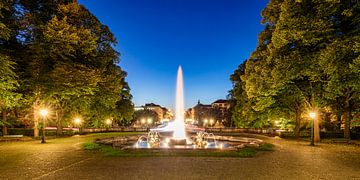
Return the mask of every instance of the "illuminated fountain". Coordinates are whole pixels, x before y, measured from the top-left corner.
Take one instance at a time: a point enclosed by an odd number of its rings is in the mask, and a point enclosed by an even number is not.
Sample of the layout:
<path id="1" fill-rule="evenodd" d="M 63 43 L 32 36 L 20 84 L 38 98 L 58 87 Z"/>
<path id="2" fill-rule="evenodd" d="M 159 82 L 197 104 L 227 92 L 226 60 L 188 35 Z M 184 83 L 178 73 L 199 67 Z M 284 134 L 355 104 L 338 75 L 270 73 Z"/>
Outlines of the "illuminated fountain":
<path id="1" fill-rule="evenodd" d="M 195 128 L 185 124 L 184 117 L 185 113 L 184 108 L 183 71 L 180 65 L 177 72 L 176 95 L 175 119 L 166 124 L 161 125 L 155 128 L 150 129 L 147 135 L 109 138 L 99 139 L 98 142 L 104 144 L 110 144 L 114 147 L 119 147 L 123 149 L 170 149 L 215 149 L 235 150 L 244 147 L 245 144 L 258 144 L 262 142 L 261 140 L 251 138 L 247 138 L 228 136 L 216 136 L 212 133 L 203 132 L 206 129 L 197 127 Z M 188 130 L 188 135 L 186 131 L 186 130 Z"/>
<path id="2" fill-rule="evenodd" d="M 167 124 L 156 128 L 151 129 L 147 136 L 140 136 L 135 144 L 135 148 L 183 148 L 188 149 L 200 148 L 202 149 L 211 148 L 215 149 L 224 147 L 222 143 L 218 143 L 214 134 L 201 131 L 197 131 L 196 136 L 191 137 L 187 137 L 186 130 L 185 120 L 184 115 L 185 114 L 184 107 L 184 99 L 183 74 L 181 66 L 179 66 L 177 74 L 176 91 L 175 119 Z M 172 136 L 164 136 L 160 134 L 166 132 L 172 132 Z"/>
<path id="3" fill-rule="evenodd" d="M 177 75 L 176 92 L 176 98 L 175 115 L 175 119 L 173 125 L 173 137 L 171 138 L 169 143 L 172 145 L 185 145 L 186 143 L 186 136 L 184 118 L 184 107 L 183 78 L 182 70 L 181 66 L 179 66 Z"/>

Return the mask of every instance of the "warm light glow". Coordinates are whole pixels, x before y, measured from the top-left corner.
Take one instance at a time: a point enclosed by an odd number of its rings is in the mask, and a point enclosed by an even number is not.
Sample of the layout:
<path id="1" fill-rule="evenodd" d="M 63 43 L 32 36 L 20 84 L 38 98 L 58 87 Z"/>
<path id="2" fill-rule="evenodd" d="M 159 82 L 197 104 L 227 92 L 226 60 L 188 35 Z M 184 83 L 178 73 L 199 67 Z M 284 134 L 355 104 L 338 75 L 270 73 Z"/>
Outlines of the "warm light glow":
<path id="1" fill-rule="evenodd" d="M 190 123 L 194 121 L 193 119 L 189 118 L 188 118 L 184 121 L 189 122 L 190 122 Z"/>
<path id="2" fill-rule="evenodd" d="M 315 118 L 316 114 L 315 112 L 310 112 L 309 115 L 311 118 Z"/>
<path id="3" fill-rule="evenodd" d="M 48 110 L 46 109 L 41 109 L 40 111 L 40 115 L 44 117 L 46 117 L 48 113 Z"/>
<path id="4" fill-rule="evenodd" d="M 204 121 L 204 124 L 207 124 L 208 122 L 208 120 L 206 118 Z"/>
<path id="5" fill-rule="evenodd" d="M 75 124 L 80 124 L 81 123 L 81 119 L 79 118 L 75 118 L 74 120 Z"/>
<path id="6" fill-rule="evenodd" d="M 162 119 L 161 122 L 161 123 L 168 122 L 169 122 L 169 119 L 165 118 L 166 119 Z"/>
<path id="7" fill-rule="evenodd" d="M 145 124 L 146 120 L 144 118 L 142 119 L 141 120 L 141 124 Z"/>
<path id="8" fill-rule="evenodd" d="M 111 125 L 112 121 L 111 119 L 108 119 L 104 122 L 108 125 Z"/>
<path id="9" fill-rule="evenodd" d="M 210 123 L 211 125 L 215 122 L 214 121 L 213 119 L 210 119 Z"/>
<path id="10" fill-rule="evenodd" d="M 147 121 L 148 124 L 152 124 L 152 119 L 150 118 L 148 118 Z"/>
<path id="11" fill-rule="evenodd" d="M 223 144 L 219 144 L 219 148 L 222 149 L 223 149 Z"/>

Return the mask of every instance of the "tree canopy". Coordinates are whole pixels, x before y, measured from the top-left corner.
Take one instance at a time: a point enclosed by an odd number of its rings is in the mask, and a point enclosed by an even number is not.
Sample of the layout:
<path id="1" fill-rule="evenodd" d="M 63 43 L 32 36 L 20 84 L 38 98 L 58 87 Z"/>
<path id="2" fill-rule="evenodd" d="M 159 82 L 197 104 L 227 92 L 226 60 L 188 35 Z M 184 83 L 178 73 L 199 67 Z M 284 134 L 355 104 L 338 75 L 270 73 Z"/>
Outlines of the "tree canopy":
<path id="1" fill-rule="evenodd" d="M 115 37 L 107 26 L 103 24 L 86 8 L 75 1 L 67 0 L 38 0 L 34 1 L 6 0 L 0 3 L 0 37 L 1 53 L 0 72 L 1 76 L 0 89 L 0 111 L 7 113 L 17 110 L 17 118 L 29 122 L 30 126 L 37 122 L 36 109 L 44 107 L 51 109 L 53 122 L 58 128 L 58 133 L 62 132 L 62 127 L 71 125 L 74 118 L 80 116 L 84 119 L 85 126 L 94 127 L 100 127 L 105 125 L 105 120 L 111 118 L 120 124 L 131 119 L 133 111 L 133 106 L 131 99 L 130 88 L 125 80 L 126 74 L 119 65 L 119 54 L 114 48 L 117 44 Z M 18 101 L 20 97 L 24 97 L 22 101 Z"/>
<path id="2" fill-rule="evenodd" d="M 320 118 L 327 113 L 331 113 L 337 123 L 344 123 L 344 137 L 350 138 L 350 125 L 353 116 L 359 116 L 359 82 L 360 75 L 358 63 L 359 59 L 359 14 L 360 2 L 348 0 L 340 1 L 286 0 L 271 0 L 262 13 L 264 29 L 259 35 L 257 48 L 251 55 L 234 73 L 231 78 L 234 85 L 231 94 L 236 103 L 233 112 L 233 119 L 239 126 L 256 127 L 265 127 L 273 124 L 281 119 L 290 119 L 295 125 L 295 133 L 298 137 L 301 128 L 307 122 L 309 110 L 318 112 Z"/>

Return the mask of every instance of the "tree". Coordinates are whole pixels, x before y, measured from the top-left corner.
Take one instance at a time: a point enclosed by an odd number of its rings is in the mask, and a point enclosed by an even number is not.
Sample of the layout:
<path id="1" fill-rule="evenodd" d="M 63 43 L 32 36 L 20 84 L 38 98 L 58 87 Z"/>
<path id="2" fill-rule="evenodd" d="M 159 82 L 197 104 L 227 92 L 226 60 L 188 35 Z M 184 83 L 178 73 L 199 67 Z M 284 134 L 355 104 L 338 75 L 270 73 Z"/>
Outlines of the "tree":
<path id="1" fill-rule="evenodd" d="M 232 76 L 232 80 L 236 83 L 232 91 L 238 104 L 234 109 L 234 117 L 244 112 L 243 117 L 253 117 L 258 122 L 265 122 L 269 119 L 277 118 L 295 119 L 295 135 L 299 135 L 302 118 L 306 116 L 311 109 L 326 113 L 325 108 L 331 107 L 333 113 L 340 117 L 345 112 L 347 125 L 345 135 L 348 130 L 352 115 L 358 107 L 358 88 L 356 83 L 358 79 L 359 45 L 359 12 L 359 2 L 350 0 L 342 2 L 336 1 L 318 1 L 304 0 L 300 1 L 288 0 L 271 0 L 262 13 L 263 17 L 262 21 L 265 25 L 264 31 L 259 34 L 259 41 L 256 49 L 245 63 L 245 67 Z M 251 107 L 250 111 L 239 111 L 247 108 Z"/>
<path id="2" fill-rule="evenodd" d="M 2 114 L 0 124 L 3 128 L 2 131 L 3 135 L 7 135 L 7 127 L 9 124 L 7 121 L 7 114 L 9 110 L 17 106 L 22 95 L 16 92 L 18 87 L 18 83 L 17 76 L 14 71 L 16 63 L 12 60 L 6 48 L 1 48 L 0 51 L 0 110 Z M 11 29 L 8 28 L 6 24 L 2 23 L 5 21 L 4 17 L 3 12 L 8 13 L 11 11 L 12 1 L 2 1 L 0 4 L 0 45 L 3 46 L 9 39 L 11 35 Z"/>
<path id="3" fill-rule="evenodd" d="M 141 110 L 135 111 L 134 116 L 134 120 L 133 118 L 134 122 L 132 123 L 141 123 L 143 127 L 145 124 L 147 127 L 148 121 L 146 120 L 151 119 L 153 123 L 154 122 L 158 122 L 160 120 L 157 113 L 153 110 L 147 109 L 143 109 L 145 110 Z"/>
<path id="4" fill-rule="evenodd" d="M 360 2 L 348 0 L 349 1 L 335 2 L 331 4 L 335 7 L 335 9 L 332 14 L 331 18 L 334 28 L 334 33 L 329 44 L 326 48 L 322 50 L 319 60 L 319 65 L 324 71 L 326 78 L 325 93 L 326 91 L 325 97 L 328 103 L 336 113 L 339 119 L 342 117 L 344 124 L 344 138 L 350 138 L 350 124 L 354 114 L 360 106 L 360 87 L 358 83 L 360 79 L 358 62 L 360 57 L 359 47 L 360 37 L 359 32 L 360 34 L 360 14 L 358 13 L 360 9 Z"/>
<path id="5" fill-rule="evenodd" d="M 69 0 L 54 1 L 37 0 L 35 1 L 17 1 L 17 8 L 22 27 L 21 42 L 26 55 L 18 60 L 21 65 L 18 70 L 22 80 L 21 85 L 22 92 L 26 93 L 27 100 L 36 113 L 35 108 L 44 103 L 52 107 L 58 128 L 58 133 L 62 133 L 62 126 L 71 123 L 75 116 L 82 116 L 87 125 L 95 127 L 102 124 L 108 116 L 116 116 L 120 114 L 115 112 L 118 109 L 117 102 L 127 98 L 131 102 L 131 97 L 130 92 L 123 91 L 125 86 L 129 89 L 125 79 L 126 73 L 117 65 L 119 62 L 119 53 L 114 50 L 117 42 L 114 36 L 106 25 L 101 24 L 99 20 L 85 8 L 77 3 Z"/>
<path id="6" fill-rule="evenodd" d="M 272 35 L 279 17 L 280 12 L 279 9 L 282 1 L 276 0 L 271 0 L 262 13 L 263 18 L 261 22 L 265 25 L 265 29 L 259 34 L 258 41 L 258 45 L 255 51 L 251 55 L 251 57 L 242 64 L 239 67 L 231 77 L 234 84 L 234 87 L 232 93 L 236 101 L 233 113 L 233 119 L 237 122 L 239 127 L 260 127 L 268 125 L 269 118 L 267 115 L 269 111 L 269 107 L 273 105 L 275 101 L 272 96 L 276 94 L 274 92 L 271 88 L 272 83 L 271 72 L 273 66 L 272 61 L 268 61 L 267 57 L 270 55 L 269 46 L 272 40 Z"/>

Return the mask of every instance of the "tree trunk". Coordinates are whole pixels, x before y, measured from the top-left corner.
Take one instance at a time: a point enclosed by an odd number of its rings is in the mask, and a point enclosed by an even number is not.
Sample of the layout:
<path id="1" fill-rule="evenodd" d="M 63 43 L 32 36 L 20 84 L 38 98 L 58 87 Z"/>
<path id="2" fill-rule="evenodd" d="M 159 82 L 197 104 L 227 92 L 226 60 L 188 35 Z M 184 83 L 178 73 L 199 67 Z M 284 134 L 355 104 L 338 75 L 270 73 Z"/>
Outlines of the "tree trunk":
<path id="1" fill-rule="evenodd" d="M 8 134 L 7 127 L 6 123 L 7 123 L 6 111 L 4 109 L 2 112 L 2 119 L 4 124 L 2 129 L 2 133 L 3 135 L 7 135 Z"/>
<path id="2" fill-rule="evenodd" d="M 37 113 L 38 115 L 37 109 L 35 107 L 36 103 L 34 103 L 33 113 L 34 119 L 34 137 L 39 137 L 39 131 L 38 126 L 39 128 L 39 123 Z"/>
<path id="3" fill-rule="evenodd" d="M 340 132 L 341 130 L 342 118 L 341 120 L 343 113 L 340 111 L 338 111 L 337 115 L 336 113 L 337 119 L 336 123 L 337 127 L 336 126 L 337 129 L 336 130 Z"/>
<path id="4" fill-rule="evenodd" d="M 295 129 L 294 131 L 296 138 L 299 138 L 300 137 L 300 133 L 301 117 L 301 110 L 298 108 L 296 108 L 296 115 L 295 119 L 296 119 L 295 125 Z"/>
<path id="5" fill-rule="evenodd" d="M 61 109 L 59 114 L 57 110 L 56 112 L 56 116 L 57 122 L 56 120 L 57 124 L 57 135 L 61 135 L 63 134 L 62 119 L 63 116 L 61 115 L 63 114 Z"/>
<path id="6" fill-rule="evenodd" d="M 314 142 L 320 142 L 320 133 L 318 119 L 320 118 L 316 117 L 312 120 L 314 120 Z"/>
<path id="7" fill-rule="evenodd" d="M 346 116 L 344 118 L 344 138 L 349 139 L 351 138 L 350 133 L 350 125 L 352 118 L 351 111 L 352 113 L 352 108 L 350 102 L 351 93 L 350 95 L 349 93 L 346 97 L 345 106 L 345 114 Z"/>
<path id="8" fill-rule="evenodd" d="M 352 119 L 351 110 L 352 109 L 348 108 L 347 109 L 345 120 L 344 133 L 344 138 L 349 139 L 351 138 L 350 133 L 350 124 Z"/>

